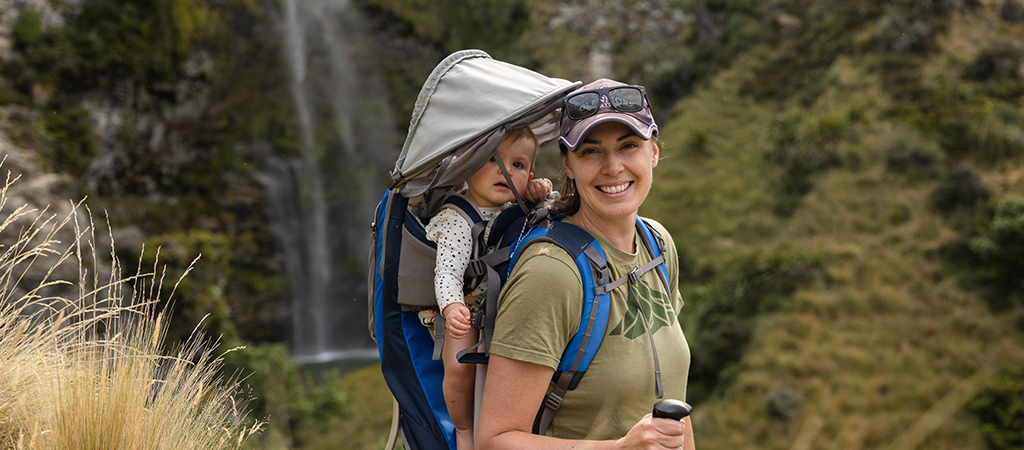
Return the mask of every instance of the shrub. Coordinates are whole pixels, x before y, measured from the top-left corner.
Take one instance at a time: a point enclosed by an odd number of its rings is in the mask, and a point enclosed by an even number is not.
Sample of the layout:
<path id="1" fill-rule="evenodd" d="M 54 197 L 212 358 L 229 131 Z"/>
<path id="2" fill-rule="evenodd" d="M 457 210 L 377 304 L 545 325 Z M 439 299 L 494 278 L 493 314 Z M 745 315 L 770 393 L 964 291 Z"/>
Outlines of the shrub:
<path id="1" fill-rule="evenodd" d="M 763 402 L 765 410 L 770 416 L 778 419 L 787 420 L 795 418 L 799 413 L 804 403 L 804 399 L 801 395 L 791 388 L 787 386 L 773 388 L 765 394 Z"/>
<path id="2" fill-rule="evenodd" d="M 931 194 L 930 198 L 933 206 L 942 213 L 947 214 L 962 208 L 971 209 L 980 201 L 987 199 L 992 195 L 988 189 L 971 169 L 965 168 L 958 168 L 948 172 L 938 186 Z"/>
<path id="3" fill-rule="evenodd" d="M 697 155 L 707 155 L 710 153 L 709 148 L 709 133 L 707 129 L 703 128 L 695 128 L 688 131 L 686 134 L 684 142 L 684 147 L 687 152 Z"/>
<path id="4" fill-rule="evenodd" d="M 33 44 L 39 40 L 43 34 L 43 27 L 41 15 L 37 12 L 32 10 L 24 10 L 19 16 L 11 31 L 17 48 L 23 48 Z"/>
<path id="5" fill-rule="evenodd" d="M 790 115 L 773 121 L 767 133 L 763 152 L 766 159 L 781 165 L 780 175 L 782 190 L 776 210 L 782 214 L 791 213 L 798 203 L 800 198 L 813 188 L 812 176 L 842 164 L 839 146 L 849 133 L 850 125 L 845 117 L 829 116 L 806 120 L 797 115 Z"/>
<path id="6" fill-rule="evenodd" d="M 1000 9 L 1000 18 L 1003 20 L 1014 23 L 1024 23 L 1024 0 L 1004 0 L 1004 1 Z"/>
<path id="7" fill-rule="evenodd" d="M 907 52 L 921 50 L 932 36 L 933 32 L 932 27 L 922 18 L 899 11 L 890 11 L 877 21 L 875 28 L 875 38 L 881 51 Z"/>
<path id="8" fill-rule="evenodd" d="M 252 409 L 256 414 L 278 420 L 269 420 L 269 440 L 282 439 L 294 442 L 299 447 L 303 436 L 312 436 L 326 432 L 333 420 L 348 417 L 351 411 L 351 397 L 341 384 L 341 378 L 336 370 L 328 370 L 317 373 L 302 371 L 299 364 L 290 360 L 287 345 L 282 343 L 256 345 L 230 354 L 226 358 L 229 365 L 241 371 L 252 388 L 255 399 L 252 404 Z"/>
<path id="9" fill-rule="evenodd" d="M 96 139 L 92 131 L 91 121 L 88 111 L 80 106 L 72 106 L 49 111 L 42 116 L 43 127 L 52 140 L 52 151 L 51 164 L 55 171 L 80 176 L 88 170 L 96 153 Z"/>
<path id="10" fill-rule="evenodd" d="M 1018 450 L 1024 447 L 1024 414 L 1024 364 L 1019 364 L 1004 369 L 985 384 L 977 395 L 967 406 L 967 410 L 974 414 L 981 423 L 981 431 L 989 448 L 993 450 Z"/>
<path id="11" fill-rule="evenodd" d="M 1019 68 L 1024 59 L 1024 51 L 1006 42 L 997 42 L 983 49 L 976 57 L 964 70 L 963 76 L 968 79 L 976 81 L 981 81 L 993 79 L 1007 79 L 1019 77 Z"/>
<path id="12" fill-rule="evenodd" d="M 929 142 L 923 140 L 918 129 L 898 129 L 887 133 L 880 137 L 876 148 L 882 153 L 886 166 L 889 170 L 898 173 L 926 175 L 927 176 L 936 174 L 942 154 L 937 144 Z"/>
<path id="13" fill-rule="evenodd" d="M 985 233 L 971 241 L 971 247 L 981 258 L 983 264 L 995 282 L 1002 285 L 1009 291 L 1024 288 L 1024 280 L 1020 276 L 1024 271 L 1024 204 L 1024 195 L 1017 194 L 1004 197 L 999 203 L 989 229 Z"/>

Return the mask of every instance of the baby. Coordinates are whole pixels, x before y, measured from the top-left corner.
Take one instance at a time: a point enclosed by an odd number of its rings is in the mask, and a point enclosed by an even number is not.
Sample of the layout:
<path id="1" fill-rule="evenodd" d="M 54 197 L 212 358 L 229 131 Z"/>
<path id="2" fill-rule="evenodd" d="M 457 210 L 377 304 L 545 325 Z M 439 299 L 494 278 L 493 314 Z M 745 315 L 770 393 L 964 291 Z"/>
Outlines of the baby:
<path id="1" fill-rule="evenodd" d="M 474 448 L 473 429 L 473 390 L 476 365 L 458 363 L 456 353 L 477 344 L 477 333 L 469 333 L 472 327 L 470 305 L 474 305 L 476 297 L 484 293 L 486 283 L 482 283 L 466 296 L 463 292 L 463 281 L 465 272 L 473 253 L 472 226 L 454 207 L 445 206 L 430 221 L 426 228 L 427 238 L 437 244 L 435 275 L 435 293 L 439 309 L 445 320 L 445 337 L 442 355 L 444 370 L 443 392 L 448 410 L 456 429 L 456 441 L 458 450 L 470 450 Z M 508 130 L 496 150 L 515 188 L 525 199 L 533 201 L 543 200 L 552 188 L 551 181 L 542 178 L 534 179 L 532 171 L 538 151 L 538 139 L 528 127 Z M 464 196 L 477 210 L 484 221 L 492 219 L 507 203 L 515 200 L 514 194 L 496 160 L 493 158 L 467 180 Z"/>

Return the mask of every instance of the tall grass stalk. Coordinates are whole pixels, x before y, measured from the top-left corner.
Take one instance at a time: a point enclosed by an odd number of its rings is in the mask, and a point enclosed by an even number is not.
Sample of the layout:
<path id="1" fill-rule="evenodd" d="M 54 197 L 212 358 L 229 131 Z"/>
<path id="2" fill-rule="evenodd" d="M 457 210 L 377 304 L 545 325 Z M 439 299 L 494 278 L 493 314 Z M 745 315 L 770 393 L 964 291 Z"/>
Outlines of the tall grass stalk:
<path id="1" fill-rule="evenodd" d="M 240 379 L 224 379 L 221 375 L 222 354 L 214 354 L 217 344 L 206 339 L 197 327 L 189 339 L 168 351 L 164 346 L 169 314 L 157 307 L 164 276 L 140 271 L 130 277 L 121 277 L 119 264 L 111 251 L 112 263 L 104 269 L 97 262 L 91 216 L 81 203 L 73 205 L 65 217 L 24 206 L 7 210 L 8 192 L 16 180 L 9 175 L 0 189 L 0 211 L 11 211 L 0 223 L 0 447 L 20 449 L 218 449 L 241 447 L 247 438 L 260 430 L 264 423 L 245 419 L 246 398 L 240 394 Z M 76 276 L 65 277 L 68 265 L 77 265 Z M 98 270 L 109 271 L 109 279 L 101 281 Z M 79 223 L 84 216 L 90 223 Z"/>

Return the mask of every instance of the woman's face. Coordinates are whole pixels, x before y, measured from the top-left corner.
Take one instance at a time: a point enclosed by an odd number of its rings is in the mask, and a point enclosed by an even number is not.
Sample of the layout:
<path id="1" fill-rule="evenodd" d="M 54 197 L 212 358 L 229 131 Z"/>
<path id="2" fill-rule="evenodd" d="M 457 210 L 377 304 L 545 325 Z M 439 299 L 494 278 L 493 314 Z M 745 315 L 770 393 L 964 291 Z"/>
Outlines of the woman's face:
<path id="1" fill-rule="evenodd" d="M 653 169 L 658 163 L 659 150 L 652 140 L 643 140 L 626 125 L 615 121 L 596 126 L 582 141 L 575 152 L 569 152 L 563 158 L 563 167 L 567 176 L 575 180 L 581 203 L 580 210 L 574 217 L 585 222 L 612 222 L 624 219 L 634 220 L 639 208 L 650 191 L 653 175 Z"/>

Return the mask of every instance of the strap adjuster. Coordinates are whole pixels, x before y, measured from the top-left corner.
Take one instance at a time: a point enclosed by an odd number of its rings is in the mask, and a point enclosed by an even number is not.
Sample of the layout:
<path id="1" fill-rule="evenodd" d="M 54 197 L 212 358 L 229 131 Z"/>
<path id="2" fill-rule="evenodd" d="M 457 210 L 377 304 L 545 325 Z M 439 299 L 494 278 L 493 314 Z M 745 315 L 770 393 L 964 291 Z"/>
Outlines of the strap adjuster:
<path id="1" fill-rule="evenodd" d="M 635 267 L 627 274 L 630 285 L 631 284 L 637 284 L 639 281 L 641 274 L 639 268 L 640 267 Z"/>
<path id="2" fill-rule="evenodd" d="M 563 400 L 562 396 L 559 396 L 552 392 L 546 398 L 544 402 L 544 406 L 554 411 L 558 409 Z"/>

